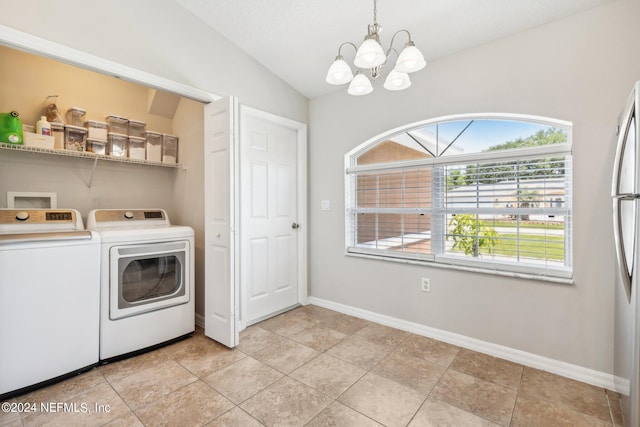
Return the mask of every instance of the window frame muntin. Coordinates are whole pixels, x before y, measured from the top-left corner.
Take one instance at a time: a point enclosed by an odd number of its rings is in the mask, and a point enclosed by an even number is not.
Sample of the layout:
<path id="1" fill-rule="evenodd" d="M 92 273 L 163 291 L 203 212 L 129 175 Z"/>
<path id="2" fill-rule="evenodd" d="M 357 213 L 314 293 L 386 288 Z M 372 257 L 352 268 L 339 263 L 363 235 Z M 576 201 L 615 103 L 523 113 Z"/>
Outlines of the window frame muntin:
<path id="1" fill-rule="evenodd" d="M 437 117 L 397 127 L 369 139 L 348 152 L 344 155 L 345 176 L 345 255 L 405 263 L 424 265 L 516 277 L 542 280 L 569 284 L 573 283 L 573 170 L 569 177 L 569 193 L 571 197 L 567 209 L 569 227 L 565 231 L 565 243 L 568 248 L 568 267 L 566 259 L 563 268 L 536 267 L 522 261 L 508 262 L 484 261 L 476 259 L 469 259 L 441 254 L 430 254 L 421 257 L 409 256 L 401 252 L 394 254 L 387 250 L 369 250 L 352 246 L 349 232 L 354 209 L 351 205 L 356 201 L 355 186 L 350 175 L 365 172 L 387 172 L 395 169 L 402 170 L 442 164 L 450 165 L 468 163 L 472 161 L 482 161 L 536 158 L 548 155 L 569 155 L 572 163 L 573 122 L 533 115 L 502 113 L 473 113 Z M 359 156 L 395 135 L 425 126 L 469 120 L 521 121 L 540 124 L 564 130 L 567 134 L 567 142 L 560 144 L 519 148 L 488 152 L 473 153 L 379 164 L 357 165 L 357 160 Z"/>

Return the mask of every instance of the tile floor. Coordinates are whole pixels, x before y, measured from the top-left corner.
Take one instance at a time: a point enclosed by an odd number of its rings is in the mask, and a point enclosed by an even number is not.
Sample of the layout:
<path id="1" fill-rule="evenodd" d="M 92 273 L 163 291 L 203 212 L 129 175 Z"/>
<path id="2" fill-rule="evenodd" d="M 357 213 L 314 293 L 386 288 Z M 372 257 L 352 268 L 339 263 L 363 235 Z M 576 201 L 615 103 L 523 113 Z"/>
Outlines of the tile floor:
<path id="1" fill-rule="evenodd" d="M 143 355 L 102 366 L 63 382 L 12 399 L 9 404 L 36 404 L 36 412 L 0 413 L 0 426 L 143 426 L 165 425 L 170 426 L 412 426 L 622 426 L 617 395 L 599 388 L 430 339 L 310 305 L 296 309 L 253 326 L 242 332 L 239 346 L 232 351 L 205 337 L 200 329 L 191 338 Z M 48 405 L 49 411 L 41 411 L 41 403 Z"/>

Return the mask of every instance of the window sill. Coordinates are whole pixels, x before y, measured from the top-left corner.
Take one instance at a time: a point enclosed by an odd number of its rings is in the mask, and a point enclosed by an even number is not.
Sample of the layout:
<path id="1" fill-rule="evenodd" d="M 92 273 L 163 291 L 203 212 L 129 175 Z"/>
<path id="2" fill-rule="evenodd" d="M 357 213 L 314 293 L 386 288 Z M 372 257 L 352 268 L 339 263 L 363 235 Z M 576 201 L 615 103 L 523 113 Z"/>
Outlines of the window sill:
<path id="1" fill-rule="evenodd" d="M 519 272 L 511 270 L 499 270 L 474 266 L 469 266 L 424 260 L 399 258 L 353 252 L 345 252 L 345 256 L 383 261 L 386 261 L 399 263 L 440 268 L 462 271 L 500 276 L 562 284 L 573 285 L 573 277 L 562 277 L 524 272 Z"/>

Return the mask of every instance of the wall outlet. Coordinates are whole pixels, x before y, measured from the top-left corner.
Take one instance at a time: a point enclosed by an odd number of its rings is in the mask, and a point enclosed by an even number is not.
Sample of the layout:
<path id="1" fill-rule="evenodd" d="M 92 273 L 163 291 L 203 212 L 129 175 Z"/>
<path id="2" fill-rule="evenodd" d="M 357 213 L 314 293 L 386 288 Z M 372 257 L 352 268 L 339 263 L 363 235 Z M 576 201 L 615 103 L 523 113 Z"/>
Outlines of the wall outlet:
<path id="1" fill-rule="evenodd" d="M 430 279 L 428 278 L 421 278 L 421 290 L 424 292 L 430 292 L 431 288 L 430 287 Z"/>
<path id="2" fill-rule="evenodd" d="M 321 200 L 321 210 L 324 211 L 330 211 L 331 209 L 331 205 L 330 200 Z"/>

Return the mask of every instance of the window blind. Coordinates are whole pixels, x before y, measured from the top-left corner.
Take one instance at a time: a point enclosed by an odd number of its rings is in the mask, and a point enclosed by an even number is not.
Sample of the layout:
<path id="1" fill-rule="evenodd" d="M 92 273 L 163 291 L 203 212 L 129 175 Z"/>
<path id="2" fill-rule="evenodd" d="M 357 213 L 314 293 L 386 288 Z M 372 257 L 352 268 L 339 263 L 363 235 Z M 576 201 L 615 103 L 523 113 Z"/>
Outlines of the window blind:
<path id="1" fill-rule="evenodd" d="M 474 162 L 470 155 L 462 162 L 454 157 L 447 163 L 443 157 L 391 168 L 385 163 L 378 170 L 373 166 L 347 170 L 347 251 L 399 258 L 429 260 L 448 264 L 477 265 L 492 269 L 565 276 L 571 268 L 571 153 L 554 146 L 546 156 L 541 146 L 519 159 L 513 152 L 507 157 L 503 151 L 493 158 L 485 152 Z"/>
<path id="2" fill-rule="evenodd" d="M 571 159 L 570 155 L 495 162 L 478 162 L 443 167 L 445 175 L 443 213 L 447 223 L 444 254 L 452 256 L 475 256 L 487 262 L 511 264 L 516 263 L 547 269 L 566 269 L 572 266 L 570 245 L 571 227 Z M 471 246 L 465 247 L 457 242 L 463 242 Z"/>
<path id="3" fill-rule="evenodd" d="M 353 186 L 353 197 L 348 208 L 350 212 L 347 228 L 351 238 L 352 246 L 364 250 L 396 252 L 390 256 L 402 255 L 419 258 L 431 253 L 430 242 L 431 238 L 432 192 L 432 167 L 423 167 L 395 171 L 365 172 L 351 175 Z"/>

